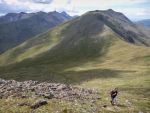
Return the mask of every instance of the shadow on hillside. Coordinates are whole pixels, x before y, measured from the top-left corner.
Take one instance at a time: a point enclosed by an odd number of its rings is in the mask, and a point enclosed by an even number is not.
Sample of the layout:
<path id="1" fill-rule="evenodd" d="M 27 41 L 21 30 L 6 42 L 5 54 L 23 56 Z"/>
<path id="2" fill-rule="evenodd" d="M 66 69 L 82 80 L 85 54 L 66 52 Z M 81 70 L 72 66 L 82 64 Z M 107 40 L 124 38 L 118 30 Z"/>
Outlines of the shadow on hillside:
<path id="1" fill-rule="evenodd" d="M 125 71 L 118 70 L 104 69 L 96 69 L 85 71 L 77 71 L 63 72 L 66 70 L 75 67 L 77 67 L 89 62 L 93 62 L 95 59 L 99 64 L 105 61 L 103 59 L 109 50 L 109 48 L 113 43 L 112 44 L 113 40 L 112 36 L 103 38 L 99 37 L 98 40 L 100 41 L 95 41 L 95 38 L 89 38 L 89 36 L 85 37 L 84 41 L 79 42 L 78 45 L 71 47 L 73 46 L 68 46 L 68 40 L 67 39 L 65 44 L 59 45 L 44 53 L 35 58 L 31 58 L 24 60 L 21 62 L 4 67 L 0 68 L 0 77 L 6 79 L 13 79 L 21 81 L 27 80 L 31 80 L 46 81 L 62 83 L 73 84 L 78 84 L 82 82 L 91 80 L 92 79 L 103 78 L 118 77 L 122 74 L 120 73 L 125 73 Z M 98 57 L 98 61 L 96 60 Z"/>
<path id="2" fill-rule="evenodd" d="M 82 18 L 83 24 L 82 26 L 80 22 L 79 22 L 72 24 L 66 28 L 61 32 L 61 36 L 66 38 L 59 43 L 48 51 L 37 56 L 38 57 L 26 59 L 20 62 L 4 67 L 0 67 L 0 77 L 2 78 L 9 79 L 24 80 L 28 80 L 33 79 L 31 80 L 47 81 L 65 83 L 73 83 L 73 84 L 88 80 L 93 78 L 98 78 L 104 76 L 106 76 L 113 73 L 115 77 L 117 74 L 121 73 L 115 70 L 106 70 L 102 69 L 96 70 L 90 70 L 87 72 L 70 72 L 64 73 L 64 70 L 74 67 L 77 67 L 94 60 L 97 58 L 101 58 L 102 59 L 97 62 L 101 63 L 103 62 L 102 58 L 105 57 L 105 56 L 108 51 L 110 46 L 111 46 L 113 38 L 111 36 L 105 37 L 100 37 L 98 34 L 104 30 L 104 26 L 103 22 L 99 22 L 99 20 L 98 19 L 94 17 L 94 23 L 91 23 L 91 20 L 93 20 L 93 16 L 92 18 Z M 88 27 L 83 26 L 88 24 Z M 92 74 L 95 73 L 94 75 Z"/>
<path id="3" fill-rule="evenodd" d="M 66 78 L 68 78 L 69 82 L 68 80 L 68 83 L 73 84 L 79 84 L 83 82 L 92 80 L 93 79 L 100 79 L 98 78 L 103 79 L 118 78 L 122 77 L 122 74 L 126 73 L 133 72 L 133 71 L 116 70 L 108 69 L 91 69 L 93 70 L 79 71 L 69 71 L 65 73 L 63 73 Z"/>
<path id="4" fill-rule="evenodd" d="M 59 83 L 72 84 L 79 84 L 83 82 L 89 81 L 93 79 L 103 79 L 118 78 L 123 77 L 121 76 L 125 73 L 133 72 L 131 71 L 116 70 L 108 69 L 95 69 L 84 71 L 72 71 L 57 73 L 58 72 L 47 71 L 49 70 L 45 68 L 47 67 L 41 67 L 39 68 L 29 68 L 23 69 L 25 68 L 19 69 L 18 73 L 17 70 L 12 72 L 1 74 L 0 76 L 3 76 L 4 79 L 12 78 L 13 79 L 21 81 L 28 80 L 30 79 L 31 80 L 46 81 Z"/>
<path id="5" fill-rule="evenodd" d="M 20 81 L 25 80 L 34 80 L 45 81 L 45 80 L 53 82 L 59 82 L 64 83 L 68 82 L 67 78 L 71 79 L 70 77 L 71 73 L 74 77 L 75 78 L 80 75 L 89 72 L 71 72 L 65 73 L 64 74 L 64 70 L 71 68 L 80 66 L 86 63 L 93 61 L 97 58 L 99 58 L 98 62 L 101 63 L 103 62 L 102 58 L 105 57 L 106 54 L 109 49 L 107 48 L 109 47 L 101 47 L 96 50 L 95 54 L 86 54 L 84 53 L 80 54 L 78 53 L 82 53 L 77 50 L 75 53 L 77 54 L 75 54 L 70 52 L 68 53 L 59 52 L 55 55 L 49 54 L 49 52 L 47 53 L 45 53 L 40 57 L 33 59 L 32 58 L 24 60 L 24 61 L 9 65 L 5 67 L 0 67 L 0 77 L 6 79 L 15 79 Z M 99 73 L 105 73 L 101 70 L 99 70 Z M 86 51 L 86 53 L 90 53 L 89 51 Z M 90 70 L 88 71 L 92 73 L 92 70 Z M 73 51 L 72 48 L 71 51 Z M 74 81 L 73 81 L 71 82 L 76 82 Z M 93 51 L 92 49 L 91 51 Z M 98 73 L 97 71 L 96 73 Z M 62 55 L 63 54 L 65 55 Z"/>

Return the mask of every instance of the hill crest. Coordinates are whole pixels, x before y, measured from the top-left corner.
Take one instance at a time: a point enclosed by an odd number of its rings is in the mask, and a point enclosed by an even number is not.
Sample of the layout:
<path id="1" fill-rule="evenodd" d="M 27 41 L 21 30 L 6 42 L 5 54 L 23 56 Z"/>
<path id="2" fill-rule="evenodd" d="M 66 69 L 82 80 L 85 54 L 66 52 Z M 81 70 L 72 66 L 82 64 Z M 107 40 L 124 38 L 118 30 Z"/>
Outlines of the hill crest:
<path id="1" fill-rule="evenodd" d="M 39 59 L 43 63 L 48 61 L 48 63 L 70 60 L 92 58 L 97 56 L 102 55 L 106 52 L 107 54 L 107 48 L 111 47 L 114 42 L 118 40 L 124 41 L 124 43 L 129 43 L 137 45 L 149 46 L 150 42 L 150 38 L 148 37 L 148 33 L 143 32 L 140 27 L 133 23 L 121 13 L 113 11 L 114 10 L 108 9 L 110 10 L 101 11 L 95 10 L 97 11 L 91 11 L 84 14 L 83 15 L 63 24 L 52 29 L 29 40 L 18 46 L 6 52 L 0 56 L 0 61 L 2 65 L 4 64 L 8 64 L 18 62 L 20 62 L 26 59 L 33 58 L 33 62 L 38 62 Z"/>

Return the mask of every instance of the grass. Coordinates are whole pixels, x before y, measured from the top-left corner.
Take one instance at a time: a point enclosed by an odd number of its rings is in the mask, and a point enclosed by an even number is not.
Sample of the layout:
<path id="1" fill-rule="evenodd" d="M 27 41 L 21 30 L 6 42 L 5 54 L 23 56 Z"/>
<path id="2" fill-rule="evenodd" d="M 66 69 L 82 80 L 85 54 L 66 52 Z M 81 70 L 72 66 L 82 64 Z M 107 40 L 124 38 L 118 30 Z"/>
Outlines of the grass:
<path id="1" fill-rule="evenodd" d="M 86 87 L 95 87 L 99 89 L 102 95 L 103 99 L 100 103 L 100 105 L 106 104 L 109 105 L 109 99 L 108 101 L 109 95 L 108 93 L 110 89 L 114 87 L 118 87 L 119 89 L 118 104 L 123 106 L 125 107 L 120 107 L 114 112 L 124 112 L 122 113 L 129 112 L 129 113 L 133 112 L 135 113 L 139 111 L 148 112 L 150 111 L 150 101 L 149 103 L 150 97 L 149 99 L 150 94 L 149 89 L 150 91 L 149 83 L 150 85 L 150 78 L 148 74 L 139 72 L 130 72 L 124 73 L 124 72 L 119 75 L 120 76 L 112 77 L 95 79 L 87 82 L 83 82 L 81 85 L 81 86 Z M 126 102 L 127 99 L 131 104 L 131 106 L 129 107 L 123 105 L 126 103 Z"/>
<path id="2" fill-rule="evenodd" d="M 35 67 L 31 68 L 25 67 L 20 70 L 16 71 L 16 70 L 6 74 L 5 72 L 4 76 L 20 80 L 25 80 L 29 78 L 35 80 L 43 80 L 43 81 L 47 80 L 51 82 L 58 82 L 76 85 L 80 87 L 95 88 L 99 89 L 100 96 L 103 98 L 96 103 L 96 111 L 94 112 L 101 113 L 136 113 L 141 111 L 145 113 L 150 113 L 150 79 L 149 75 L 150 71 L 150 63 L 148 59 L 150 54 L 149 48 L 142 47 L 129 44 L 122 41 L 118 40 L 110 47 L 104 57 L 98 57 L 90 59 L 83 60 L 79 62 L 75 62 L 69 63 L 69 62 L 52 65 L 42 65 Z M 63 113 L 67 110 L 71 113 L 80 113 L 84 107 L 90 109 L 90 104 L 83 105 L 79 102 L 77 102 L 77 107 L 74 102 L 67 102 L 62 100 L 61 105 L 58 100 L 49 100 L 49 104 L 38 109 L 34 111 L 35 113 L 52 112 L 52 113 L 58 111 Z M 5 113 L 11 112 L 14 113 L 18 112 L 25 113 L 25 111 L 29 112 L 33 111 L 28 107 L 16 107 L 17 103 L 23 101 L 27 101 L 29 100 L 16 99 L 8 100 L 0 100 L 0 103 L 6 103 L 8 104 L 1 104 L 0 110 Z M 119 94 L 117 99 L 118 103 L 118 106 L 110 106 L 110 100 L 109 93 L 110 89 L 118 86 L 119 90 Z M 102 105 L 107 105 L 107 108 L 103 108 Z M 121 45 L 122 45 L 120 49 L 116 49 Z M 10 106 L 8 109 L 4 109 L 8 106 L 6 105 Z M 11 76 L 8 74 L 11 73 Z M 13 102 L 13 104 L 10 103 Z"/>
<path id="3" fill-rule="evenodd" d="M 94 20 L 98 23 L 94 24 L 90 23 L 88 27 L 80 26 L 79 20 L 74 20 L 70 26 L 68 23 L 61 25 L 61 26 L 46 33 L 36 37 L 9 51 L 5 53 L 0 56 L 0 77 L 7 79 L 15 79 L 21 81 L 32 79 L 33 80 L 45 81 L 63 83 L 75 85 L 80 87 L 97 88 L 99 92 L 102 99 L 97 102 L 95 107 L 97 113 L 137 113 L 141 111 L 145 113 L 150 113 L 150 79 L 149 75 L 150 71 L 150 47 L 139 46 L 133 45 L 122 40 L 122 38 L 116 34 L 106 26 L 101 24 L 98 20 Z M 38 109 L 33 111 L 28 107 L 21 107 L 15 106 L 19 103 L 25 101 L 36 101 L 33 99 L 15 99 L 0 99 L 0 112 L 5 113 L 14 113 L 18 112 L 22 113 L 29 112 L 41 113 L 52 112 L 56 113 L 56 111 L 64 113 L 68 112 L 73 113 L 80 113 L 83 108 L 91 109 L 91 102 L 87 101 L 85 105 L 79 102 L 70 102 L 61 100 L 61 102 L 57 100 L 49 100 L 48 102 L 49 104 Z M 110 89 L 115 87 L 119 88 L 118 102 L 118 106 L 111 106 L 109 93 Z M 84 24 L 88 23 L 95 18 L 89 18 L 89 20 L 83 17 Z M 97 29 L 90 32 L 91 28 L 98 28 L 102 31 L 97 33 Z M 89 31 L 89 34 L 81 31 Z M 103 108 L 102 106 L 106 105 L 109 107 Z M 99 28 L 100 24 L 103 28 Z M 75 23 L 75 26 L 71 25 Z M 61 40 L 65 37 L 65 40 Z M 97 27 L 92 27 L 97 25 Z M 11 65 L 7 64 L 11 63 Z"/>
<path id="4" fill-rule="evenodd" d="M 111 74 L 106 70 L 104 71 L 94 71 L 89 73 L 89 72 L 82 71 L 81 73 L 75 73 L 77 74 L 71 76 L 72 78 L 73 76 L 76 81 L 83 79 L 87 79 L 88 78 L 89 80 L 82 82 L 79 83 L 81 84 L 75 84 L 80 87 L 92 88 L 96 88 L 99 90 L 99 94 L 101 98 L 95 105 L 96 111 L 94 112 L 99 113 L 136 113 L 140 111 L 141 111 L 145 113 L 149 113 L 150 109 L 150 97 L 149 99 L 150 93 L 150 86 L 149 88 L 150 82 L 150 78 L 148 74 L 149 72 L 148 73 L 137 71 L 129 71 L 125 72 L 125 71 L 121 72 L 121 70 L 118 75 L 114 76 L 113 74 L 117 74 L 116 72 Z M 35 110 L 30 109 L 30 108 L 25 106 L 23 107 L 18 107 L 17 105 L 18 103 L 27 102 L 33 103 L 36 99 L 30 98 L 32 99 L 0 99 L 0 110 L 3 113 L 27 113 L 33 111 L 31 112 L 38 113 L 54 113 L 58 112 L 62 113 L 66 110 L 70 113 L 81 113 L 83 108 L 86 108 L 90 110 L 91 106 L 90 102 L 88 101 L 87 100 L 87 104 L 82 104 L 79 102 L 71 102 L 60 100 L 50 100 L 48 101 L 48 105 L 41 107 Z M 117 100 L 118 103 L 117 106 L 111 106 L 110 101 L 109 90 L 114 87 L 118 87 L 119 89 L 119 94 Z M 103 108 L 102 105 L 107 105 L 107 108 Z M 94 76 L 98 77 L 93 79 L 93 75 Z M 79 78 L 77 77 L 82 76 Z"/>

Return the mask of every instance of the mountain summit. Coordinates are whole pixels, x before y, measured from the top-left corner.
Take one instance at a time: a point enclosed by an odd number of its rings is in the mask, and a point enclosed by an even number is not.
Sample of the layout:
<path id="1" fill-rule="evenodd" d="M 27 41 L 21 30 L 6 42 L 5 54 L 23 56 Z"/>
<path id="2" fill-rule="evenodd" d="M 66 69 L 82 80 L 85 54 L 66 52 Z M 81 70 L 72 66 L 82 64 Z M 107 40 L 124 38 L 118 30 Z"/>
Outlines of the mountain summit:
<path id="1" fill-rule="evenodd" d="M 32 76 L 34 79 L 38 79 L 42 80 L 43 73 L 46 80 L 54 77 L 52 73 L 62 74 L 65 71 L 71 69 L 71 67 L 76 67 L 83 65 L 88 62 L 92 62 L 96 61 L 95 64 L 105 66 L 113 65 L 120 68 L 120 64 L 124 66 L 124 62 L 130 63 L 135 61 L 134 55 L 137 58 L 142 58 L 137 61 L 143 64 L 147 64 L 146 60 L 141 60 L 150 55 L 150 49 L 145 47 L 150 45 L 150 39 L 149 35 L 150 31 L 149 31 L 143 27 L 137 25 L 132 22 L 125 16 L 121 13 L 114 11 L 110 9 L 109 10 L 101 11 L 97 10 L 88 12 L 79 17 L 72 20 L 64 23 L 60 25 L 26 41 L 20 45 L 14 48 L 7 51 L 0 56 L 0 64 L 3 68 L 4 65 L 10 67 L 6 70 L 11 69 L 11 73 L 5 72 L 5 68 L 0 76 L 6 77 L 12 77 L 18 73 L 18 78 L 23 79 L 22 77 L 28 78 Z M 134 65 L 141 65 L 137 63 L 131 64 Z"/>
<path id="2" fill-rule="evenodd" d="M 26 16 L 26 14 L 21 14 L 21 18 L 11 19 L 10 23 L 5 24 L 9 29 L 0 29 L 0 30 L 6 38 L 8 34 L 10 37 L 5 40 L 5 44 L 10 44 L 6 42 L 11 39 L 17 33 L 19 37 L 26 35 L 26 36 L 30 35 L 31 37 L 19 43 L 13 48 L 6 46 L 8 50 L 1 54 L 0 55 L 0 113 L 43 113 L 112 113 L 150 113 L 150 36 L 150 30 L 141 25 L 137 25 L 131 21 L 123 14 L 110 9 L 106 10 L 100 10 L 90 11 L 80 16 L 71 18 L 71 20 L 67 21 L 70 17 L 64 12 L 59 13 L 55 11 L 49 13 L 39 12 L 30 17 Z M 108 91 L 112 92 L 115 87 L 119 88 L 119 94 L 117 97 L 117 102 L 114 107 L 111 102 L 111 95 Z M 37 35 L 35 34 L 49 27 L 50 29 Z M 1 39 L 0 35 L 0 47 L 2 46 Z M 15 41 L 21 41 L 18 37 Z M 35 33 L 33 38 L 30 34 Z"/>
<path id="3" fill-rule="evenodd" d="M 116 33 L 120 35 L 125 41 L 136 44 L 141 44 L 146 46 L 150 46 L 150 35 L 149 30 L 148 30 L 145 28 L 135 24 L 129 20 L 126 16 L 121 13 L 113 11 L 112 9 L 108 9 L 110 10 L 100 11 L 94 11 L 87 13 L 87 15 L 91 15 L 90 14 L 98 18 L 99 18 L 100 21 L 102 21 Z"/>

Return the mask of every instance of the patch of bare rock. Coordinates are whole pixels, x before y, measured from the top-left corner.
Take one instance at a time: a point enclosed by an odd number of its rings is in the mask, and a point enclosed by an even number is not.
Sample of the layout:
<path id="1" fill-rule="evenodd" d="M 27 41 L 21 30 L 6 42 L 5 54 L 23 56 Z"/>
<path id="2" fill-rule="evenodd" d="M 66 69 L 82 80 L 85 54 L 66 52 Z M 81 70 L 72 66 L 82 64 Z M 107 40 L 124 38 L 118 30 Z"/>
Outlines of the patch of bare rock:
<path id="1" fill-rule="evenodd" d="M 40 82 L 36 81 L 29 80 L 29 81 L 20 82 L 13 80 L 8 80 L 0 79 L 0 98 L 16 97 L 19 98 L 37 97 L 43 97 L 49 99 L 55 98 L 58 99 L 67 99 L 80 98 L 85 97 L 91 94 L 96 94 L 97 92 L 97 90 L 95 89 L 81 88 L 70 85 L 63 84 L 57 83 Z"/>

